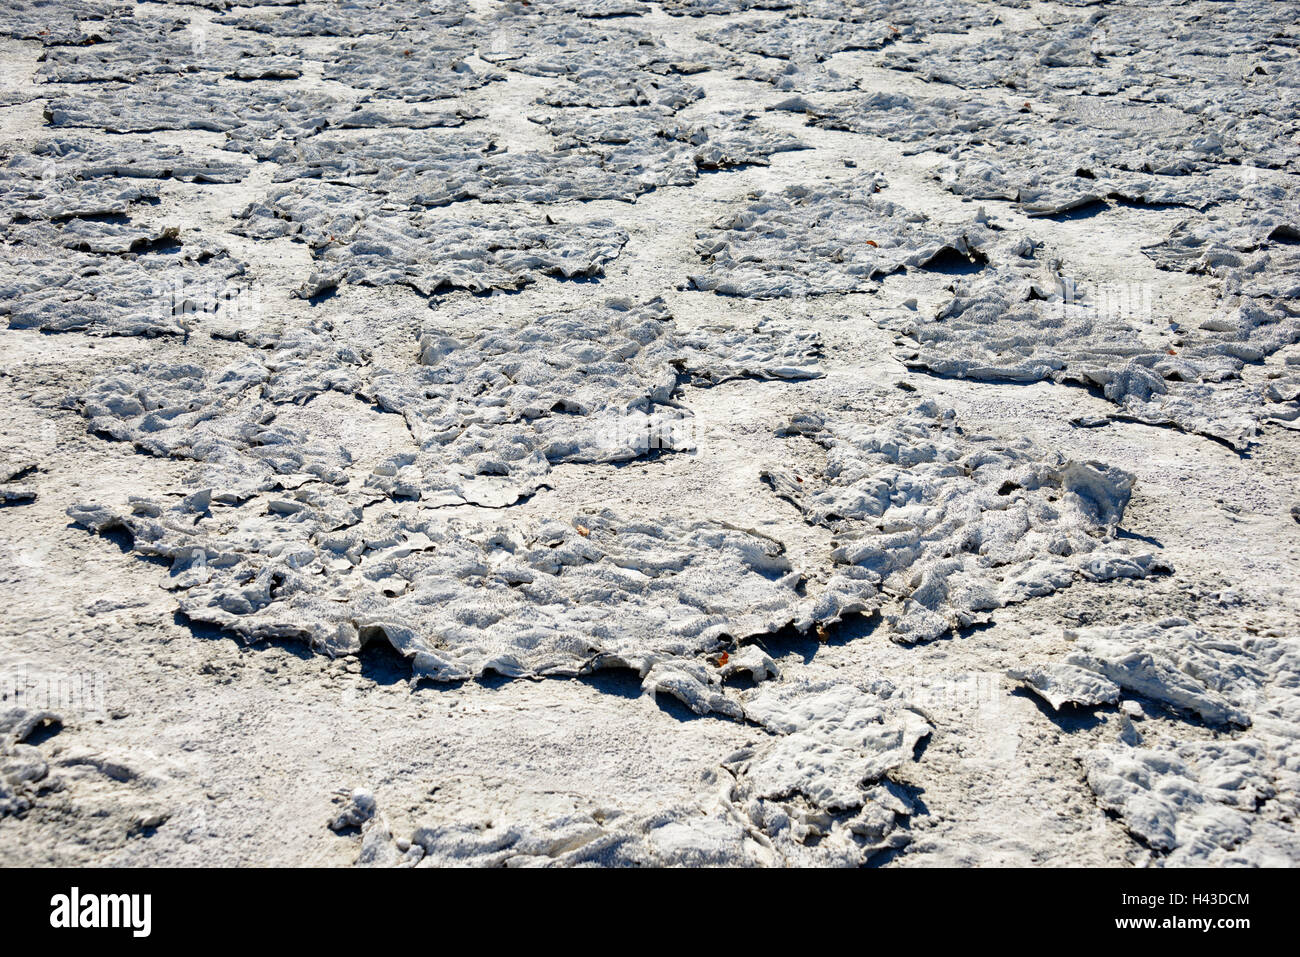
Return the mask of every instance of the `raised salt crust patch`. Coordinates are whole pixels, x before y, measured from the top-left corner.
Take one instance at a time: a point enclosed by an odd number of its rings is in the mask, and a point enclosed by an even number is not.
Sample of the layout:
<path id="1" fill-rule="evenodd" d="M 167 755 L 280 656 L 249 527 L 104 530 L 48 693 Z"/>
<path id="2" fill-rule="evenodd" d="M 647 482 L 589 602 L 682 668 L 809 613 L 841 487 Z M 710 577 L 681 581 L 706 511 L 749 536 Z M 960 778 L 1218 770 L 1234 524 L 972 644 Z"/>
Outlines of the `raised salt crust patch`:
<path id="1" fill-rule="evenodd" d="M 843 537 L 831 557 L 861 575 L 856 584 L 864 597 L 893 597 L 902 604 L 888 615 L 893 639 L 907 643 L 931 640 L 982 621 L 994 609 L 1045 595 L 1076 582 L 1145 577 L 1161 570 L 1162 563 L 1150 553 L 1135 553 L 1113 539 L 1134 485 L 1132 475 L 1095 463 L 1074 462 L 1025 442 L 967 433 L 957 425 L 953 413 L 928 401 L 888 424 L 807 415 L 794 419 L 785 431 L 809 438 L 827 451 L 823 477 L 806 479 L 783 470 L 763 474 L 770 486 L 799 509 L 806 521 L 835 530 Z"/>

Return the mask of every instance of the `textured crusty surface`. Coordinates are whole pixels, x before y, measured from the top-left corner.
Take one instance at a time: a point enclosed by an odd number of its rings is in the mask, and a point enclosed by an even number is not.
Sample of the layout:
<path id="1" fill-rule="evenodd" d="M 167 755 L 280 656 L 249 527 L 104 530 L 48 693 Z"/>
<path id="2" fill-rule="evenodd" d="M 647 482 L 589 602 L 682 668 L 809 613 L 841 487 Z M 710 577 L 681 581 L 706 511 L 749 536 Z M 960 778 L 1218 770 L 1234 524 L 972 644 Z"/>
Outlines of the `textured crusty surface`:
<path id="1" fill-rule="evenodd" d="M 1296 863 L 1300 716 L 1300 217 L 1300 3 L 851 0 L 272 0 L 13 0 L 0 26 L 0 459 L 0 863 L 434 866 L 1099 864 L 1234 866 Z"/>

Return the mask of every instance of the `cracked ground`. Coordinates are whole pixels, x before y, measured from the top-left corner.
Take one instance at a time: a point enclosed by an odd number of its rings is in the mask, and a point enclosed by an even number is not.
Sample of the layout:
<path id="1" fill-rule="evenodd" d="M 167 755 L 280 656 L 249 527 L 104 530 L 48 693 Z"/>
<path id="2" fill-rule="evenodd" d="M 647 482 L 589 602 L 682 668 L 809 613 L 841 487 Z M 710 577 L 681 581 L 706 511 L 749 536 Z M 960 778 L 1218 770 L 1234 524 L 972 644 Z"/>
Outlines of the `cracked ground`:
<path id="1" fill-rule="evenodd" d="M 1289 2 L 906 2 L 902 0 L 347 0 L 343 2 L 12 0 L 0 26 L 0 863 L 96 865 L 1289 865 L 1300 859 L 1300 471 L 1300 4 Z"/>

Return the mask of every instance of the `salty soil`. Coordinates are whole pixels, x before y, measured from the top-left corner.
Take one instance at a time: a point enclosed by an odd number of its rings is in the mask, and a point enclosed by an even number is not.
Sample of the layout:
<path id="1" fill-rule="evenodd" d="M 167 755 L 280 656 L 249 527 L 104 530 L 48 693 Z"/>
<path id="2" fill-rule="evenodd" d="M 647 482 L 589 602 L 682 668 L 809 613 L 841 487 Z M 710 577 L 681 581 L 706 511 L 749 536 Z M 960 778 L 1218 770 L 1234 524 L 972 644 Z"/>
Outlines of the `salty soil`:
<path id="1" fill-rule="evenodd" d="M 1290 865 L 1300 858 L 1300 432 L 1300 3 L 823 0 L 357 0 L 350 2 L 15 0 L 0 27 L 0 565 L 0 863 L 140 865 Z"/>

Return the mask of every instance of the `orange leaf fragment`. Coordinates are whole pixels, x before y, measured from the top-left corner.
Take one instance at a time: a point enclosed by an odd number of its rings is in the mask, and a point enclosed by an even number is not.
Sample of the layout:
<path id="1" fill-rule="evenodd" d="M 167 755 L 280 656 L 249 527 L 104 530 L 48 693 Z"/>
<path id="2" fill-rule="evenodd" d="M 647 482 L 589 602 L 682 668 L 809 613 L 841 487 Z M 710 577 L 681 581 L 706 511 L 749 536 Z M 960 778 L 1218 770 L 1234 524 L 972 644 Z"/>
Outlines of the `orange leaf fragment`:
<path id="1" fill-rule="evenodd" d="M 878 248 L 878 243 L 872 240 L 865 240 L 866 244 L 874 247 Z"/>
<path id="2" fill-rule="evenodd" d="M 729 653 L 724 651 L 719 655 L 718 660 L 718 665 L 719 667 L 723 666 L 727 664 L 729 660 Z"/>

